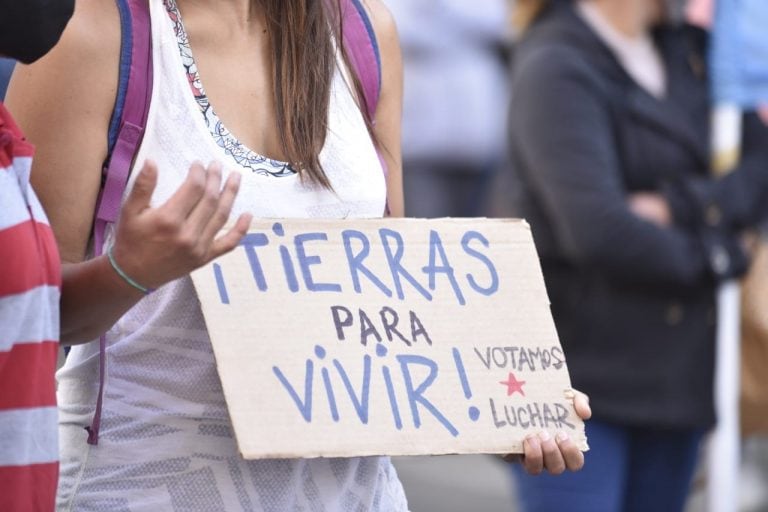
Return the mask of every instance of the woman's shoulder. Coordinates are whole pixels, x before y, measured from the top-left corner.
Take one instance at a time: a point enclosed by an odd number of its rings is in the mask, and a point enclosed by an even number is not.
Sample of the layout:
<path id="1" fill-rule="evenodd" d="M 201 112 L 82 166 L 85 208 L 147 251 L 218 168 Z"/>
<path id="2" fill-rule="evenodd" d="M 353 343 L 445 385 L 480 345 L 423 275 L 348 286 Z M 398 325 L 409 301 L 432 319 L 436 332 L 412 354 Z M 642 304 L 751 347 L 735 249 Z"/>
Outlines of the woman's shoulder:
<path id="1" fill-rule="evenodd" d="M 392 46 L 398 46 L 398 38 L 395 20 L 391 12 L 382 0 L 363 0 L 364 7 L 368 15 L 375 34 L 379 48 L 382 53 L 386 53 L 392 51 Z"/>
<path id="2" fill-rule="evenodd" d="M 101 102 L 111 112 L 117 88 L 121 38 L 119 14 L 115 0 L 78 0 L 73 15 L 56 46 L 44 57 L 30 65 L 17 66 L 9 90 L 9 103 L 14 104 L 17 115 L 24 117 L 22 110 L 30 109 L 34 112 L 37 105 L 52 93 L 59 103 L 64 105 L 84 100 L 79 106 L 85 116 L 100 108 Z"/>
<path id="3" fill-rule="evenodd" d="M 394 30 L 394 18 L 386 4 L 381 0 L 362 0 L 362 4 L 366 11 L 377 34 L 386 35 L 387 31 Z"/>
<path id="4" fill-rule="evenodd" d="M 70 63 L 79 68 L 84 67 L 113 66 L 117 64 L 119 59 L 121 40 L 120 19 L 116 0 L 78 0 L 72 17 L 65 30 L 59 43 L 45 59 Z"/>
<path id="5" fill-rule="evenodd" d="M 77 0 L 74 14 L 57 45 L 47 55 L 31 65 L 16 66 L 8 91 L 7 104 L 27 137 L 37 148 L 31 178 L 32 184 L 46 209 L 57 239 L 63 260 L 71 262 L 83 260 L 100 183 L 101 169 L 107 154 L 107 134 L 117 92 L 121 33 L 119 14 L 114 0 Z"/>

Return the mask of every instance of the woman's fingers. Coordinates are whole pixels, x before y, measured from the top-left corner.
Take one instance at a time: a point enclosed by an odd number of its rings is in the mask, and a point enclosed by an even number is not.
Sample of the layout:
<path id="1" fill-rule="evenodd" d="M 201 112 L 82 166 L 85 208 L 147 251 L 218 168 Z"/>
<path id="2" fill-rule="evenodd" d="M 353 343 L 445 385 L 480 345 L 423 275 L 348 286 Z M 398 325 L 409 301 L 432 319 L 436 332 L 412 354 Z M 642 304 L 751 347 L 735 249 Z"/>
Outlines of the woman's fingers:
<path id="1" fill-rule="evenodd" d="M 536 475 L 541 474 L 544 468 L 544 459 L 543 454 L 538 436 L 534 435 L 530 435 L 523 443 L 524 453 L 523 461 L 522 461 L 524 468 L 529 474 Z"/>
<path id="2" fill-rule="evenodd" d="M 566 468 L 571 471 L 578 471 L 584 466 L 584 455 L 568 435 L 563 432 L 559 432 L 556 437 L 556 441 L 565 464 Z"/>
<path id="3" fill-rule="evenodd" d="M 588 420 L 591 416 L 592 412 L 589 403 L 589 397 L 585 394 L 576 390 L 573 390 L 574 395 L 573 402 L 575 411 L 579 417 L 583 420 Z"/>
<path id="4" fill-rule="evenodd" d="M 215 161 L 206 170 L 198 163 L 192 164 L 187 179 L 162 208 L 164 218 L 177 221 L 178 242 L 185 248 L 196 265 L 201 265 L 233 249 L 245 234 L 250 224 L 250 216 L 241 216 L 235 226 L 219 238 L 214 240 L 229 218 L 234 202 L 239 190 L 241 175 L 235 172 L 231 173 L 222 189 L 222 165 Z"/>
<path id="5" fill-rule="evenodd" d="M 183 222 L 190 214 L 203 196 L 206 190 L 207 174 L 206 170 L 200 162 L 194 162 L 190 167 L 186 178 L 182 184 L 165 204 L 159 208 L 162 212 L 167 222 L 176 224 L 180 227 Z"/>
<path id="6" fill-rule="evenodd" d="M 548 432 L 544 431 L 539 434 L 539 440 L 543 455 L 544 467 L 548 473 L 555 475 L 560 474 L 566 469 L 566 464 L 557 442 Z"/>
<path id="7" fill-rule="evenodd" d="M 150 206 L 151 198 L 156 186 L 158 173 L 156 164 L 150 160 L 146 160 L 138 174 L 133 187 L 128 196 L 122 208 L 122 217 L 132 217 L 139 214 Z"/>
<path id="8" fill-rule="evenodd" d="M 203 193 L 196 204 L 190 212 L 185 224 L 185 229 L 191 231 L 197 238 L 203 233 L 212 216 L 217 210 L 221 201 L 222 166 L 218 162 L 214 162 L 207 168 L 205 177 L 206 181 Z M 205 241 L 204 235 L 201 240 Z"/>
<path id="9" fill-rule="evenodd" d="M 220 237 L 213 241 L 208 261 L 212 260 L 232 250 L 238 245 L 240 241 L 246 234 L 250 226 L 252 219 L 252 214 L 242 214 L 238 219 L 234 227 Z"/>
<path id="10" fill-rule="evenodd" d="M 543 431 L 536 435 L 531 435 L 526 438 L 523 444 L 524 453 L 522 456 L 513 454 L 502 457 L 508 462 L 521 462 L 528 474 L 537 475 L 545 471 L 553 475 L 558 475 L 567 470 L 578 471 L 584 466 L 584 456 L 577 446 L 566 433 L 560 432 L 553 438 L 550 433 Z"/>
<path id="11" fill-rule="evenodd" d="M 241 179 L 241 175 L 236 172 L 232 172 L 228 177 L 221 192 L 214 212 L 208 216 L 205 225 L 199 228 L 204 243 L 209 244 L 224 226 L 228 220 L 235 200 L 238 193 Z"/>
<path id="12" fill-rule="evenodd" d="M 667 227 L 671 225 L 673 221 L 671 210 L 667 201 L 661 194 L 640 192 L 629 195 L 627 200 L 631 211 L 640 218 L 653 223 L 661 227 Z"/>

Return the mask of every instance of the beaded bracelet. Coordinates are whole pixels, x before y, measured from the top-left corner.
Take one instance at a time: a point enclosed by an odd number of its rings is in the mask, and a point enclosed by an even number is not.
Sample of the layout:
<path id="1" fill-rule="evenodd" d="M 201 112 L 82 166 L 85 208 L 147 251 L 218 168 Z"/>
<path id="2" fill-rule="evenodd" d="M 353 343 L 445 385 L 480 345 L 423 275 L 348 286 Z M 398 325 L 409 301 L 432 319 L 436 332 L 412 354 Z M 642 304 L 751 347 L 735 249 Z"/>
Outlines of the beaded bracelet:
<path id="1" fill-rule="evenodd" d="M 114 247 L 110 246 L 107 252 L 108 259 L 112 267 L 115 271 L 124 281 L 144 294 L 147 295 L 155 291 L 154 289 L 145 287 L 138 283 L 126 274 L 119 266 L 116 262 L 113 255 L 113 248 Z"/>

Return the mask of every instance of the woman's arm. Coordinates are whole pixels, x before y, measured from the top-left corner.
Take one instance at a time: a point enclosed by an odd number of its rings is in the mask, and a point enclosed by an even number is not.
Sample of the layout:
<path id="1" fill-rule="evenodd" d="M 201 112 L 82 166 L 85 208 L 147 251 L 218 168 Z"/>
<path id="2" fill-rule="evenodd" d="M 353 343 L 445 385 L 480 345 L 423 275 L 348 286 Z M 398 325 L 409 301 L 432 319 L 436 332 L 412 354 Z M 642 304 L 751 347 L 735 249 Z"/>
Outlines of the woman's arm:
<path id="1" fill-rule="evenodd" d="M 48 55 L 30 66 L 17 66 L 8 90 L 7 103 L 27 137 L 37 147 L 30 181 L 45 208 L 58 242 L 62 260 L 67 263 L 81 262 L 85 257 L 101 176 L 101 168 L 107 154 L 107 130 L 116 97 L 120 46 L 120 23 L 115 2 L 102 0 L 78 0 L 74 13 L 58 44 Z"/>
<path id="2" fill-rule="evenodd" d="M 22 67 L 14 76 L 9 93 L 9 104 L 29 138 L 38 147 L 32 173 L 32 181 L 50 219 L 62 255 L 61 341 L 68 344 L 86 342 L 103 333 L 144 295 L 119 276 L 106 256 L 84 262 L 101 178 L 101 168 L 107 153 L 107 132 L 116 93 L 120 43 L 118 14 L 113 1 L 81 0 L 60 44 L 47 57 L 30 66 Z M 235 172 L 221 190 L 221 167 L 193 165 L 186 180 L 170 200 L 155 209 L 149 203 L 156 182 L 157 169 L 150 163 L 144 165 L 121 212 L 112 253 L 116 264 L 134 281 L 148 288 L 154 288 L 183 275 L 234 248 L 249 226 L 249 216 L 241 216 L 233 229 L 218 239 L 213 238 L 227 220 L 239 183 Z"/>
<path id="3" fill-rule="evenodd" d="M 720 226 L 736 230 L 753 228 L 768 217 L 768 127 L 756 113 L 748 113 L 742 117 L 743 135 L 739 163 L 727 174 L 718 178 L 699 176 L 669 184 L 664 195 L 669 202 L 676 222 L 687 225 L 707 225 L 715 227 Z"/>
<path id="4" fill-rule="evenodd" d="M 381 0 L 367 0 L 366 4 L 375 30 L 381 58 L 382 74 L 381 92 L 377 108 L 374 132 L 379 144 L 388 169 L 387 182 L 387 198 L 391 217 L 400 217 L 404 215 L 404 206 L 402 182 L 401 129 L 403 91 L 403 69 L 401 51 L 394 19 Z"/>
<path id="5" fill-rule="evenodd" d="M 219 238 L 215 238 L 227 221 L 239 187 L 239 173 L 231 173 L 222 190 L 222 167 L 215 163 L 206 169 L 200 164 L 193 164 L 185 181 L 167 202 L 154 209 L 149 204 L 156 185 L 158 169 L 148 161 L 139 172 L 135 184 L 123 205 L 117 226 L 112 256 L 118 268 L 141 286 L 153 289 L 182 276 L 235 248 L 247 231 L 251 216 L 242 214 L 233 228 Z M 64 265 L 61 308 L 62 325 L 61 332 L 62 341 L 70 344 L 92 340 L 104 332 L 145 294 L 119 275 L 106 255 L 84 262 Z"/>

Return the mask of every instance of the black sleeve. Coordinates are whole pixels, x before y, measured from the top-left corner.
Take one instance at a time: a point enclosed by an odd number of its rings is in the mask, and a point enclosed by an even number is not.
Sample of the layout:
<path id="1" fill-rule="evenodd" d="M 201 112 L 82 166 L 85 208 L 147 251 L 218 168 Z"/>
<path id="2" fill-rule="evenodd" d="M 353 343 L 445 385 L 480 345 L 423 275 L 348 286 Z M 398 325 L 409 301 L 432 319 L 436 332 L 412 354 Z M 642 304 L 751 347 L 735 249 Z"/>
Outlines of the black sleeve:
<path id="1" fill-rule="evenodd" d="M 524 162 L 528 180 L 549 221 L 563 256 L 575 264 L 596 267 L 614 279 L 650 284 L 692 286 L 713 278 L 727 278 L 744 270 L 745 261 L 736 238 L 721 230 L 696 231 L 679 227 L 661 228 L 634 215 L 627 206 L 627 194 L 622 182 L 608 104 L 590 70 L 577 52 L 569 48 L 552 46 L 531 54 L 522 63 L 514 83 L 510 127 L 514 150 Z"/>
<path id="2" fill-rule="evenodd" d="M 0 55 L 13 58 L 25 63 L 31 63 L 46 54 L 58 41 L 66 25 L 74 12 L 74 0 L 0 0 Z"/>
<path id="3" fill-rule="evenodd" d="M 665 192 L 672 205 L 676 221 L 685 225 L 707 224 L 712 227 L 721 226 L 725 229 L 742 230 L 760 224 L 768 215 L 768 127 L 753 113 L 746 113 L 743 120 L 743 133 L 739 164 L 734 170 L 719 179 L 693 178 L 673 184 L 669 184 Z"/>

